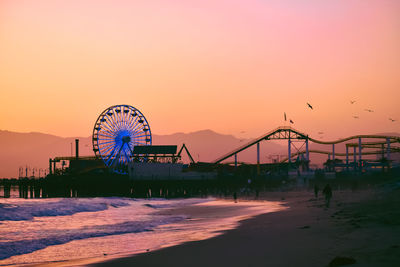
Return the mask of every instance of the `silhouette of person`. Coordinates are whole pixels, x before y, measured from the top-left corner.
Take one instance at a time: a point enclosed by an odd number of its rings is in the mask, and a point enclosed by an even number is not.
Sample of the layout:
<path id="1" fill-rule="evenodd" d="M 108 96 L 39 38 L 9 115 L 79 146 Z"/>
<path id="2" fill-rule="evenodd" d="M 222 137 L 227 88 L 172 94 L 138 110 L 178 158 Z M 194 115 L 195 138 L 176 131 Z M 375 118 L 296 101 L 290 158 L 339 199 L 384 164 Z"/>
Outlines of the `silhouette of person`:
<path id="1" fill-rule="evenodd" d="M 318 198 L 319 187 L 318 184 L 315 184 L 314 186 L 314 190 L 315 198 Z"/>
<path id="2" fill-rule="evenodd" d="M 233 194 L 234 202 L 237 203 L 237 194 L 235 191 Z"/>
<path id="3" fill-rule="evenodd" d="M 323 192 L 324 196 L 325 194 L 325 202 L 327 209 L 330 205 L 330 200 L 332 196 L 332 190 L 329 184 L 328 184 L 324 187 Z"/>

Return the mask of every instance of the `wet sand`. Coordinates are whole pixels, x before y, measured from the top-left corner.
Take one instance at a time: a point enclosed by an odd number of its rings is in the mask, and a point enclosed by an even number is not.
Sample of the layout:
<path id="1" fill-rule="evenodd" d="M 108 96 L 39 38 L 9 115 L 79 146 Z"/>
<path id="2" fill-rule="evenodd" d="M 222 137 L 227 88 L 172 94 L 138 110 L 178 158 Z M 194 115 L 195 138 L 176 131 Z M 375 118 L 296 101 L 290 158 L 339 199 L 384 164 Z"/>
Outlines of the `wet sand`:
<path id="1" fill-rule="evenodd" d="M 180 245 L 147 252 L 133 256 L 112 259 L 102 258 L 103 262 L 93 264 L 92 266 L 329 266 L 333 259 L 337 257 L 346 257 L 348 261 L 357 261 L 353 266 L 400 266 L 400 216 L 399 205 L 400 195 L 398 189 L 389 193 L 375 190 L 349 191 L 334 191 L 330 208 L 325 209 L 323 197 L 315 199 L 312 192 L 303 191 L 295 192 L 277 192 L 261 194 L 260 198 L 270 200 L 285 201 L 290 208 L 283 211 L 268 213 L 241 221 L 239 227 L 227 231 L 223 234 L 206 240 L 190 242 Z M 196 218 L 198 212 L 207 212 L 203 209 L 194 208 L 184 212 Z M 172 212 L 182 213 L 177 210 Z M 88 263 L 81 262 L 84 266 Z"/>

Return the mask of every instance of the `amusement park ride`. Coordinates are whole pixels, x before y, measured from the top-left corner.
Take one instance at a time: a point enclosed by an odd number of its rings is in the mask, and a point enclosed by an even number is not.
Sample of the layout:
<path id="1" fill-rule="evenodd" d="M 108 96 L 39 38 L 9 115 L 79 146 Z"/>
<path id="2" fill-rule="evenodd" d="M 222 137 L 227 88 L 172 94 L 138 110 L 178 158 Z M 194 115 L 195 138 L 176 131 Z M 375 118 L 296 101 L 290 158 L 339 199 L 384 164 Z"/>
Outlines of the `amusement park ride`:
<path id="1" fill-rule="evenodd" d="M 49 160 L 50 174 L 54 174 L 56 170 L 56 163 L 62 161 L 69 161 L 69 169 L 78 173 L 96 170 L 109 171 L 120 174 L 131 174 L 133 170 L 139 168 L 150 173 L 156 168 L 162 172 L 171 172 L 171 166 L 178 166 L 182 170 L 184 166 L 181 162 L 181 153 L 185 150 L 191 162 L 192 166 L 196 167 L 207 165 L 207 169 L 211 166 L 232 165 L 236 168 L 240 165 L 237 154 L 253 146 L 256 146 L 256 163 L 258 174 L 260 170 L 260 143 L 269 140 L 288 140 L 287 157 L 277 163 L 286 168 L 295 168 L 295 162 L 300 161 L 309 169 L 310 153 L 328 154 L 328 160 L 334 167 L 343 167 L 347 169 L 360 170 L 367 167 L 388 167 L 392 164 L 391 153 L 400 152 L 400 137 L 396 136 L 374 135 L 359 135 L 332 141 L 322 141 L 311 138 L 306 134 L 289 127 L 279 127 L 241 146 L 209 163 L 195 163 L 184 143 L 177 154 L 177 145 L 161 145 L 153 146 L 150 126 L 144 115 L 137 109 L 129 105 L 115 105 L 104 110 L 97 119 L 93 128 L 92 143 L 95 156 L 87 157 L 79 157 L 79 140 L 76 140 L 76 157 L 57 157 Z M 322 145 L 327 145 L 332 148 L 328 151 L 308 148 L 311 143 Z M 365 157 L 367 155 L 381 155 L 381 161 L 373 162 Z M 345 153 L 335 151 L 340 144 L 345 147 Z M 335 157 L 345 156 L 345 163 Z M 233 157 L 233 164 L 226 161 Z M 350 163 L 350 156 L 354 157 Z"/>
<path id="2" fill-rule="evenodd" d="M 49 160 L 50 175 L 56 173 L 56 162 L 69 161 L 69 171 L 82 172 L 106 170 L 119 174 L 127 174 L 132 170 L 132 166 L 141 163 L 167 163 L 176 164 L 181 159 L 181 155 L 184 149 L 192 164 L 195 161 L 184 143 L 177 154 L 177 145 L 152 145 L 152 138 L 150 126 L 144 115 L 137 109 L 129 105 L 115 105 L 104 110 L 98 117 L 93 128 L 92 141 L 93 149 L 95 156 L 91 156 L 79 157 L 79 140 L 76 139 L 76 157 L 57 157 Z"/>

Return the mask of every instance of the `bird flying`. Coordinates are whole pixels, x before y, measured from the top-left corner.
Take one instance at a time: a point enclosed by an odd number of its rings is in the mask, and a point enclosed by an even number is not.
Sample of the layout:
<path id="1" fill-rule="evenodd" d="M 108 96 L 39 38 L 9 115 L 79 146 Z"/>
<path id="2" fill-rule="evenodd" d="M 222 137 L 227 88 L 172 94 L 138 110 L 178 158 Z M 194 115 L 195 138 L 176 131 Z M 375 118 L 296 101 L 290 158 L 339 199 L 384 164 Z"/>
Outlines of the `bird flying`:
<path id="1" fill-rule="evenodd" d="M 370 112 L 375 112 L 373 110 L 369 109 L 365 109 L 365 111 Z"/>
<path id="2" fill-rule="evenodd" d="M 350 103 L 353 104 L 357 101 L 354 100 L 351 100 Z"/>
<path id="3" fill-rule="evenodd" d="M 357 116 L 353 116 L 353 118 L 358 119 L 360 118 Z"/>
<path id="4" fill-rule="evenodd" d="M 320 135 L 325 133 L 323 132 L 318 132 L 319 135 L 320 133 Z"/>
<path id="5" fill-rule="evenodd" d="M 397 120 L 390 118 L 389 119 L 391 122 L 395 122 Z"/>
<path id="6" fill-rule="evenodd" d="M 292 124 L 294 124 L 294 123 L 290 118 L 289 122 Z"/>
<path id="7" fill-rule="evenodd" d="M 310 109 L 313 109 L 312 105 L 308 103 L 307 104 Z"/>

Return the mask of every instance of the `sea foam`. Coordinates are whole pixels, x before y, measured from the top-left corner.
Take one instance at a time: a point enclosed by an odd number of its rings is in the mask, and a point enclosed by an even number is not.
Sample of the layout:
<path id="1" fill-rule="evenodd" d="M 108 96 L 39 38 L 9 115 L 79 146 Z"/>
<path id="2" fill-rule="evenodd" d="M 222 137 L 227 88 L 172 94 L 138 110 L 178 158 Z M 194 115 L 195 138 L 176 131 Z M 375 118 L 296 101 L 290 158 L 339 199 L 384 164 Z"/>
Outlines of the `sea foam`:
<path id="1" fill-rule="evenodd" d="M 45 202 L 29 201 L 21 202 L 21 201 L 5 203 L 0 204 L 0 221 L 4 221 L 8 220 L 12 221 L 31 220 L 35 217 L 54 216 L 61 216 L 72 215 L 81 212 L 95 212 L 108 209 L 110 206 L 116 208 L 129 205 L 130 200 L 126 200 L 115 198 L 95 198 L 93 199 L 60 199 L 56 201 Z"/>

